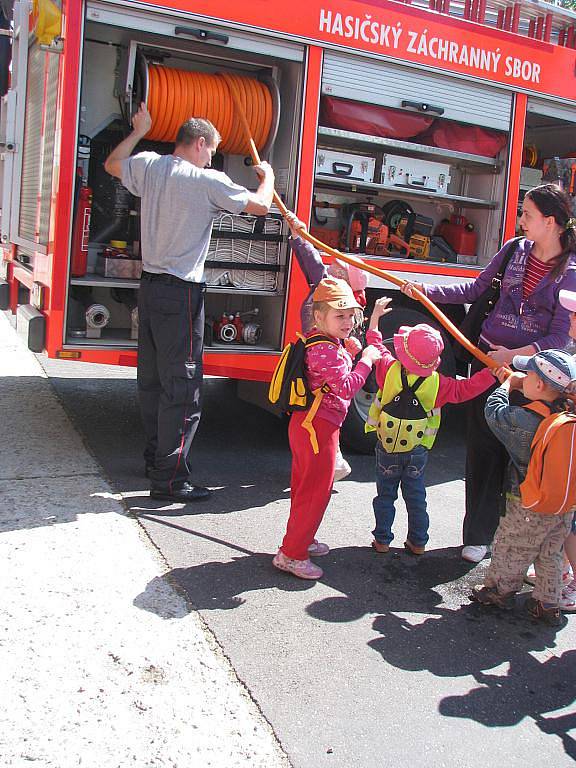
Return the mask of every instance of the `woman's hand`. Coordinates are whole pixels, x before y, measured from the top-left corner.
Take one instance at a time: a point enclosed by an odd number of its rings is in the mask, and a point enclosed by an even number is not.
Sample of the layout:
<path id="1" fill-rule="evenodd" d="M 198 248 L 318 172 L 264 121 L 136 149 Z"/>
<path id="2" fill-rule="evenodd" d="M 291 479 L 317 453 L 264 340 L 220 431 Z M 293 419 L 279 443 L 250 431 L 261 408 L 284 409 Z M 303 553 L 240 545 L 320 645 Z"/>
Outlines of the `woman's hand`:
<path id="1" fill-rule="evenodd" d="M 425 285 L 421 283 L 414 283 L 406 282 L 401 288 L 401 292 L 408 296 L 409 298 L 416 299 L 415 291 L 419 291 L 425 294 Z"/>
<path id="2" fill-rule="evenodd" d="M 374 330 L 378 329 L 378 322 L 381 317 L 391 312 L 392 308 L 388 306 L 392 303 L 392 298 L 386 297 L 382 297 L 376 301 L 373 309 L 369 323 L 369 330 Z"/>
<path id="3" fill-rule="evenodd" d="M 344 340 L 344 346 L 346 350 L 352 358 L 355 358 L 358 353 L 362 350 L 362 346 L 359 340 L 355 337 L 349 337 Z"/>
<path id="4" fill-rule="evenodd" d="M 292 238 L 297 238 L 301 236 L 301 233 L 307 229 L 305 223 L 299 219 L 294 213 L 290 211 L 286 213 L 286 218 L 291 234 Z"/>
<path id="5" fill-rule="evenodd" d="M 512 363 L 512 359 L 516 353 L 502 345 L 491 345 L 492 351 L 488 352 L 488 356 L 492 359 L 497 363 L 503 366 L 509 365 Z"/>

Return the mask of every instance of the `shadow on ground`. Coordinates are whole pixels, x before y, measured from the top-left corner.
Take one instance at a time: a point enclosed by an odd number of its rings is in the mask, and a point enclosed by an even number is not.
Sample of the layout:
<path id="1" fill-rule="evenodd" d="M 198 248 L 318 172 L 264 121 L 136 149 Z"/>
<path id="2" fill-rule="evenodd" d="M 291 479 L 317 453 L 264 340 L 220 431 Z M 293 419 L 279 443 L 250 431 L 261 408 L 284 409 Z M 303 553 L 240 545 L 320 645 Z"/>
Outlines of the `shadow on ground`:
<path id="1" fill-rule="evenodd" d="M 438 677 L 451 678 L 472 676 L 479 686 L 460 696 L 447 696 L 439 702 L 438 710 L 443 717 L 471 719 L 487 727 L 513 726 L 530 717 L 543 733 L 561 738 L 567 755 L 576 757 L 576 743 L 568 732 L 576 726 L 576 715 L 570 714 L 553 718 L 543 716 L 574 703 L 576 651 L 569 651 L 558 657 L 550 653 L 555 646 L 556 630 L 539 624 L 523 615 L 521 595 L 515 612 L 503 614 L 468 602 L 466 597 L 482 575 L 459 557 L 459 547 L 433 551 L 422 558 L 416 558 L 398 549 L 383 557 L 374 556 L 367 548 L 347 547 L 332 550 L 321 562 L 324 572 L 323 584 L 340 593 L 314 601 L 314 583 L 298 580 L 273 569 L 270 554 L 254 553 L 213 537 L 216 542 L 229 546 L 239 554 L 227 562 L 207 562 L 193 567 L 173 569 L 164 577 L 186 593 L 191 608 L 203 611 L 236 609 L 250 599 L 250 593 L 259 590 L 308 591 L 312 599 L 305 609 L 309 617 L 322 622 L 337 623 L 354 622 L 365 616 L 375 616 L 372 627 L 377 636 L 366 643 L 388 665 L 410 672 L 426 671 Z M 155 581 L 133 602 L 142 609 L 156 611 L 147 596 L 154 593 Z M 183 527 L 194 536 L 213 538 Z"/>

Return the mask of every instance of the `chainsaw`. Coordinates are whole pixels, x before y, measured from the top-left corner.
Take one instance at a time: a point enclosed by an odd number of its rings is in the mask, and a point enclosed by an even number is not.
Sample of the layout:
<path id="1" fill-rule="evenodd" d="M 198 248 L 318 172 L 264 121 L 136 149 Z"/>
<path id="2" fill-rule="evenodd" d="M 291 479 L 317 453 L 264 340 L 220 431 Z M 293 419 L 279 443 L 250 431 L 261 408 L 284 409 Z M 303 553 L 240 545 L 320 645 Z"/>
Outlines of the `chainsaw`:
<path id="1" fill-rule="evenodd" d="M 392 255 L 389 246 L 393 245 L 398 249 L 403 249 L 408 253 L 410 244 L 391 232 L 388 226 L 383 220 L 385 216 L 384 212 L 380 207 L 370 203 L 360 203 L 345 206 L 343 211 L 345 222 L 341 237 L 342 247 L 350 253 L 364 253 L 369 255 L 384 256 Z"/>

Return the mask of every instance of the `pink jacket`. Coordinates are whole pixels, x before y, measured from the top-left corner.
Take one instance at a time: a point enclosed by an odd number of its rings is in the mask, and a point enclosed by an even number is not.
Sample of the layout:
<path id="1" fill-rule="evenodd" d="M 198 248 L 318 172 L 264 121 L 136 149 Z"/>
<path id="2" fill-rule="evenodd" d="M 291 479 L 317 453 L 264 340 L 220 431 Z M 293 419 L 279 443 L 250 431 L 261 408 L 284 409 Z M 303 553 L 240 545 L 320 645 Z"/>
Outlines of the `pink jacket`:
<path id="1" fill-rule="evenodd" d="M 461 403 L 472 399 L 486 391 L 495 384 L 495 379 L 488 368 L 484 368 L 468 379 L 459 380 L 439 374 L 439 388 L 435 406 L 439 408 L 448 403 Z M 387 371 L 396 360 L 382 343 L 382 337 L 379 331 L 369 331 L 366 335 L 366 342 L 379 348 L 383 356 L 376 364 L 376 379 L 379 388 L 383 386 Z"/>
<path id="2" fill-rule="evenodd" d="M 370 373 L 371 367 L 360 360 L 353 369 L 353 359 L 339 341 L 335 339 L 339 346 L 328 343 L 321 343 L 306 349 L 305 367 L 309 386 L 314 390 L 327 383 L 331 390 L 325 394 L 316 415 L 341 427 L 353 397 L 362 387 Z M 312 329 L 308 335 L 318 333 L 318 329 Z"/>

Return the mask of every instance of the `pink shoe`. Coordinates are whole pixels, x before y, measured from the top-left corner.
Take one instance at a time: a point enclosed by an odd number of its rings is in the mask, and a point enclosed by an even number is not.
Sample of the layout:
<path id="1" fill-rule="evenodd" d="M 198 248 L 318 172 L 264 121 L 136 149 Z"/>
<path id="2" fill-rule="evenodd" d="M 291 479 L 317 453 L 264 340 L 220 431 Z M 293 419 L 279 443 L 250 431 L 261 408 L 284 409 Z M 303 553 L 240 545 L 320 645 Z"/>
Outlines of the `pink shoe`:
<path id="1" fill-rule="evenodd" d="M 322 577 L 323 573 L 322 569 L 312 563 L 309 559 L 305 560 L 301 560 L 291 559 L 285 556 L 280 549 L 273 559 L 273 565 L 280 570 L 291 573 L 301 579 L 316 580 Z"/>
<path id="2" fill-rule="evenodd" d="M 313 542 L 308 548 L 308 552 L 310 556 L 323 556 L 328 554 L 330 550 L 329 546 L 324 543 L 318 542 L 315 538 Z"/>

